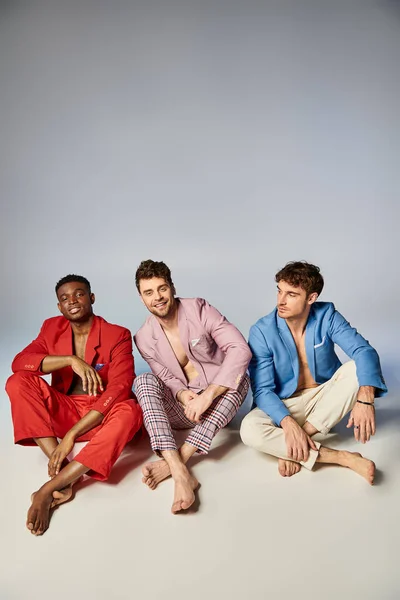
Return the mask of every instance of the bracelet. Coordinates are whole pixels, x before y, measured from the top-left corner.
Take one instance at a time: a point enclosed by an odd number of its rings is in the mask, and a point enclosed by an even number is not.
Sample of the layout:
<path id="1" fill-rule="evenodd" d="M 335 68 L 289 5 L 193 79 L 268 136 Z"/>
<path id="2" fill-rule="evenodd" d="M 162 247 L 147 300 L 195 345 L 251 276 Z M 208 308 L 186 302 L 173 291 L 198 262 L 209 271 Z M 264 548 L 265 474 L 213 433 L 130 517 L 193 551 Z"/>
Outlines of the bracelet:
<path id="1" fill-rule="evenodd" d="M 374 403 L 357 400 L 356 401 L 356 402 L 366 405 L 374 406 Z"/>

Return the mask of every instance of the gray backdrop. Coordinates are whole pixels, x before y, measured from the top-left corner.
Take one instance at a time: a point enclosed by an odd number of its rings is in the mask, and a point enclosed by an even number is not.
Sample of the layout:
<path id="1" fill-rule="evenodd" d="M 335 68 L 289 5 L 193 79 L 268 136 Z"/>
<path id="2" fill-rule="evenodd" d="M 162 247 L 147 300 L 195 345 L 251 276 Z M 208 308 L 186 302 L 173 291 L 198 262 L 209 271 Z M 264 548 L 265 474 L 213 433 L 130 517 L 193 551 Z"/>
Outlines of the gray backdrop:
<path id="1" fill-rule="evenodd" d="M 36 335 L 44 318 L 57 314 L 54 285 L 61 276 L 75 271 L 88 277 L 97 296 L 96 312 L 135 331 L 147 315 L 134 287 L 134 272 L 141 259 L 164 260 L 170 265 L 179 295 L 206 297 L 247 335 L 249 326 L 275 306 L 274 272 L 289 260 L 306 259 L 319 264 L 327 281 L 322 300 L 333 300 L 340 311 L 379 349 L 388 382 L 397 383 L 400 284 L 398 278 L 400 47 L 398 2 L 386 0 L 169 1 L 51 2 L 1 1 L 0 26 L 0 136 L 2 287 L 0 316 L 2 373 L 6 378 L 13 355 Z"/>

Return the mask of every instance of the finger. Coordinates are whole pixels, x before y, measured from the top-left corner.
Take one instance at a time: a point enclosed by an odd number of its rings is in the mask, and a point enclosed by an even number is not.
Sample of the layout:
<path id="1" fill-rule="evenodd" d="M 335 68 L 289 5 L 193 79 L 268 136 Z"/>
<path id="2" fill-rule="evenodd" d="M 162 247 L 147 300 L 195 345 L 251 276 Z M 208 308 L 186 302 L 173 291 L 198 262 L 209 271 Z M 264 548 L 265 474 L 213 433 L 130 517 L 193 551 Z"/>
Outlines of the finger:
<path id="1" fill-rule="evenodd" d="M 87 372 L 87 376 L 88 392 L 89 396 L 93 395 L 93 383 L 92 374 L 89 370 L 89 372 Z"/>
<path id="2" fill-rule="evenodd" d="M 312 438 L 308 436 L 308 442 L 310 447 L 314 450 L 318 450 L 318 449 L 315 443 L 312 439 Z"/>
<path id="3" fill-rule="evenodd" d="M 367 435 L 366 426 L 364 422 L 361 426 L 360 424 L 360 435 L 361 443 L 364 444 L 367 440 Z"/>
<path id="4" fill-rule="evenodd" d="M 354 425 L 354 419 L 352 415 L 352 413 L 351 413 L 347 424 L 347 428 L 353 427 Z"/>
<path id="5" fill-rule="evenodd" d="M 95 372 L 98 386 L 100 389 L 100 391 L 104 392 L 103 382 L 100 376 L 96 370 Z"/>
<path id="6" fill-rule="evenodd" d="M 98 386 L 101 391 L 104 391 L 103 383 L 101 378 L 98 372 L 96 371 L 95 370 L 96 379 L 97 377 Z"/>
<path id="7" fill-rule="evenodd" d="M 81 376 L 82 382 L 82 387 L 84 392 L 88 391 L 87 390 L 87 378 L 85 373 L 84 372 Z"/>
<path id="8" fill-rule="evenodd" d="M 375 416 L 375 414 L 371 420 L 371 434 L 372 436 L 375 435 L 376 429 Z"/>
<path id="9" fill-rule="evenodd" d="M 366 425 L 365 432 L 366 438 L 365 438 L 367 443 L 370 439 L 371 435 L 371 427 L 370 422 L 367 422 Z"/>
<path id="10" fill-rule="evenodd" d="M 291 445 L 287 445 L 287 454 L 288 458 L 292 458 L 294 457 L 293 454 L 294 449 L 293 448 Z"/>
<path id="11" fill-rule="evenodd" d="M 92 385 L 93 395 L 96 396 L 97 396 L 98 383 L 96 375 L 96 371 L 92 371 L 91 374 L 92 381 Z"/>
<path id="12" fill-rule="evenodd" d="M 309 457 L 309 446 L 307 442 L 303 448 L 303 461 L 306 463 Z"/>
<path id="13" fill-rule="evenodd" d="M 355 425 L 354 426 L 354 436 L 357 442 L 358 440 L 359 442 L 360 437 L 360 433 L 359 426 Z"/>

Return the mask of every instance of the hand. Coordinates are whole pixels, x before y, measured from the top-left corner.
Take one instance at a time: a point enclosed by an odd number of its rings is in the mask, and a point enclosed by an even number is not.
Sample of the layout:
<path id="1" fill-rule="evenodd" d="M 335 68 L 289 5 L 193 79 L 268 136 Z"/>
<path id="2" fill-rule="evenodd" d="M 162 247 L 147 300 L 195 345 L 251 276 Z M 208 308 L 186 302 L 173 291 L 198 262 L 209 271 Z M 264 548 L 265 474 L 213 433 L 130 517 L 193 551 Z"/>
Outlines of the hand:
<path id="1" fill-rule="evenodd" d="M 213 401 L 205 392 L 199 394 L 195 394 L 194 398 L 189 401 L 185 408 L 185 414 L 187 418 L 194 422 L 199 423 L 201 415 L 209 408 Z"/>
<path id="2" fill-rule="evenodd" d="M 284 430 L 287 449 L 287 454 L 289 459 L 292 459 L 298 462 L 306 462 L 309 457 L 309 451 L 311 447 L 314 450 L 318 450 L 313 440 L 305 432 L 291 416 L 287 416 L 281 421 L 281 425 Z"/>
<path id="3" fill-rule="evenodd" d="M 185 390 L 180 390 L 177 394 L 177 398 L 180 403 L 185 407 L 189 404 L 190 401 L 197 397 L 197 394 L 191 390 L 187 389 L 183 389 Z"/>
<path id="4" fill-rule="evenodd" d="M 72 450 L 74 446 L 75 440 L 72 436 L 67 433 L 63 439 L 51 454 L 48 465 L 48 473 L 51 478 L 55 477 L 60 471 L 63 462 Z"/>
<path id="5" fill-rule="evenodd" d="M 104 390 L 103 384 L 100 376 L 96 370 L 84 361 L 74 355 L 71 362 L 71 366 L 74 372 L 81 378 L 83 390 L 89 394 L 89 396 L 93 395 L 96 396 L 98 388 L 103 392 Z"/>
<path id="6" fill-rule="evenodd" d="M 375 410 L 373 404 L 369 405 L 358 403 L 356 403 L 350 414 L 347 426 L 347 428 L 354 427 L 354 436 L 356 440 L 365 443 L 370 440 L 370 437 L 374 435 L 376 430 L 375 421 Z"/>

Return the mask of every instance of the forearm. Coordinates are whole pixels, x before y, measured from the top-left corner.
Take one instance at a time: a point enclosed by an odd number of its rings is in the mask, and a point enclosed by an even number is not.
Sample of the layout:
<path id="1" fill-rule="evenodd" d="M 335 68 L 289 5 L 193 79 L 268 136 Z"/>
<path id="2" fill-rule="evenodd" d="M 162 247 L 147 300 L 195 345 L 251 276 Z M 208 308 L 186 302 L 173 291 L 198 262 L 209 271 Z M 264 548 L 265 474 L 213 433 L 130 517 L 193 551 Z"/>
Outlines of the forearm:
<path id="1" fill-rule="evenodd" d="M 92 429 L 100 424 L 104 420 L 104 415 L 96 410 L 91 410 L 70 429 L 66 435 L 70 436 L 74 441 L 79 437 Z"/>
<path id="2" fill-rule="evenodd" d="M 51 373 L 54 371 L 61 369 L 67 366 L 71 366 L 74 356 L 71 355 L 67 356 L 55 356 L 47 355 L 43 360 L 41 364 L 41 371 L 46 374 Z"/>
<path id="3" fill-rule="evenodd" d="M 228 387 L 215 384 L 209 384 L 206 389 L 201 393 L 210 400 L 210 404 L 212 402 L 218 397 L 230 389 Z"/>

